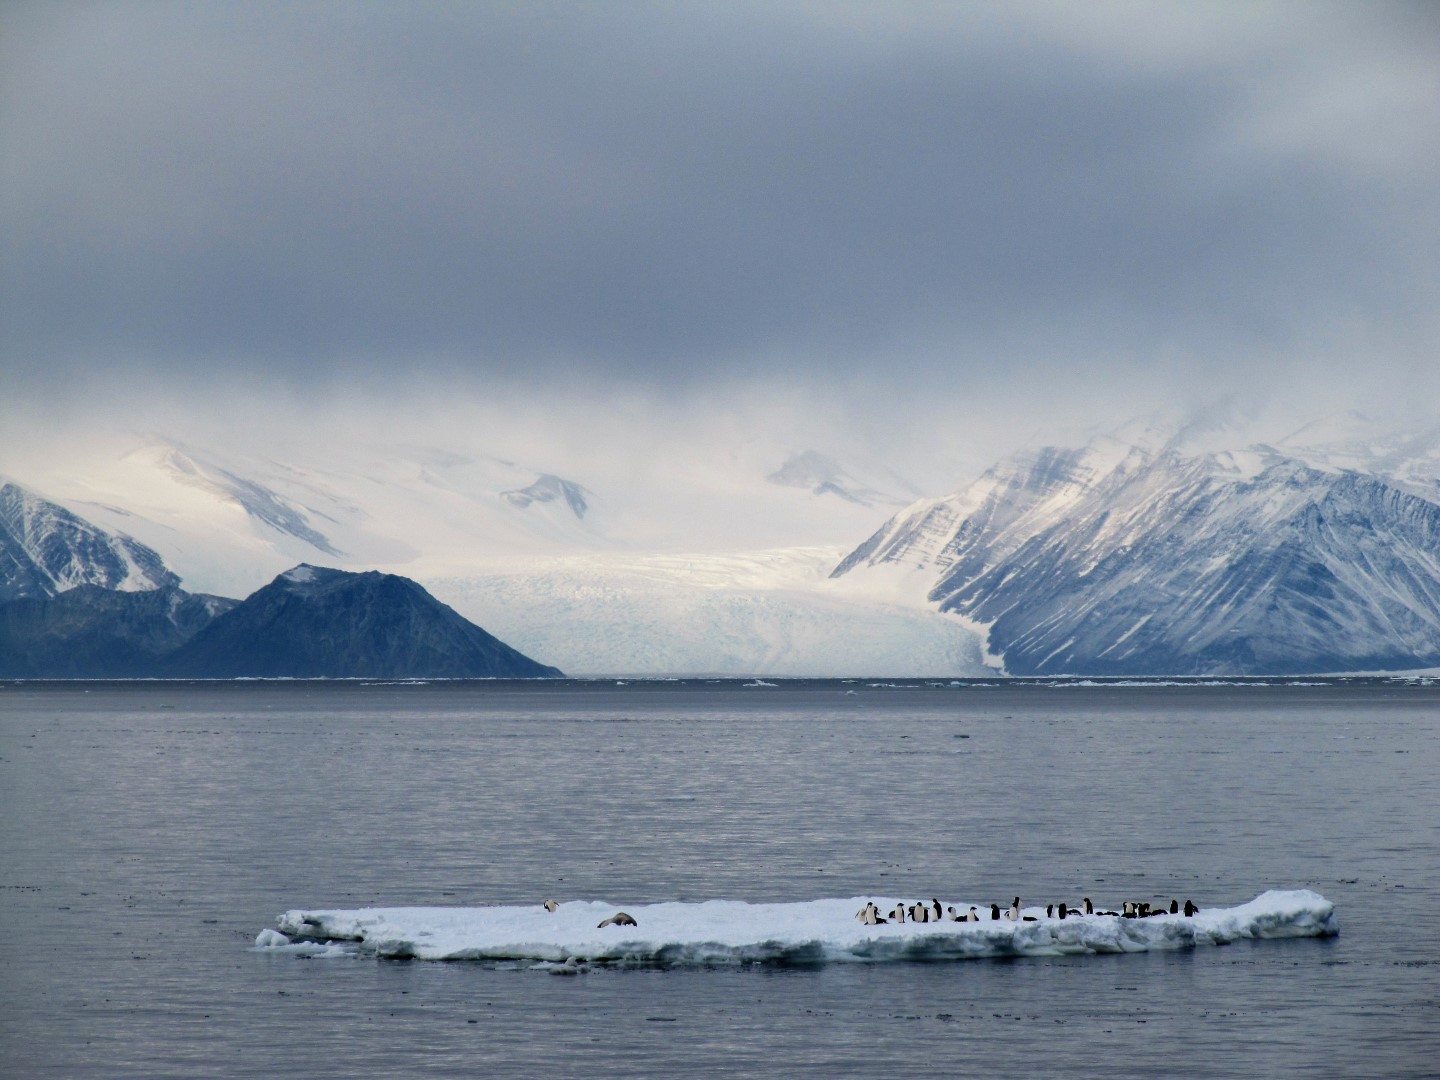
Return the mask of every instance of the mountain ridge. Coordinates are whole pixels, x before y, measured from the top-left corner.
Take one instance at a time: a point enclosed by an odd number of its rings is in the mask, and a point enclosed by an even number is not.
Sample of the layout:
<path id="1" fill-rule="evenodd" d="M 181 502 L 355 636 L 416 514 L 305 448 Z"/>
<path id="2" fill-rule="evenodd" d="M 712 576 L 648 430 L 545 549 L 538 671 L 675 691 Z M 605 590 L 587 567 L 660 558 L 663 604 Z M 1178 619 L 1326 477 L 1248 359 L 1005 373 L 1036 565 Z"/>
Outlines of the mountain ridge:
<path id="1" fill-rule="evenodd" d="M 1050 448 L 1001 461 L 953 496 L 911 504 L 845 557 L 831 573 L 837 579 L 885 565 L 907 567 L 929 582 L 927 597 L 941 612 L 953 612 L 987 627 L 987 648 L 1011 674 L 1177 675 L 1196 674 L 1274 674 L 1425 667 L 1440 662 L 1440 506 L 1397 484 L 1351 469 L 1317 468 L 1265 445 L 1238 452 L 1189 455 L 1167 443 L 1154 450 L 1101 439 L 1078 449 Z"/>

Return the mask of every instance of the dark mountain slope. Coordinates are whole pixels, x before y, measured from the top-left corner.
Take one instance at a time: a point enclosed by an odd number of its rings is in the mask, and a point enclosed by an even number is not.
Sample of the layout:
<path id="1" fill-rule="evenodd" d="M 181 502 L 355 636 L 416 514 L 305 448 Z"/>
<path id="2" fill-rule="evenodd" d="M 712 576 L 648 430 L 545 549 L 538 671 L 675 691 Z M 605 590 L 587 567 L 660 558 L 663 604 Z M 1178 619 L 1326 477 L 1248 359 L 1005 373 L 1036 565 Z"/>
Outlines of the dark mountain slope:
<path id="1" fill-rule="evenodd" d="M 284 573 L 212 623 L 174 653 L 165 664 L 166 673 L 176 677 L 411 678 L 541 678 L 561 676 L 557 669 L 535 662 L 468 621 L 407 578 L 375 572 L 359 573 L 302 565 Z"/>
<path id="2" fill-rule="evenodd" d="M 162 657 L 180 646 L 219 614 L 233 607 L 237 601 L 214 596 L 193 595 L 174 587 L 135 592 L 124 592 L 83 584 L 58 595 L 27 597 L 0 606 L 0 678 L 132 678 L 158 674 Z"/>

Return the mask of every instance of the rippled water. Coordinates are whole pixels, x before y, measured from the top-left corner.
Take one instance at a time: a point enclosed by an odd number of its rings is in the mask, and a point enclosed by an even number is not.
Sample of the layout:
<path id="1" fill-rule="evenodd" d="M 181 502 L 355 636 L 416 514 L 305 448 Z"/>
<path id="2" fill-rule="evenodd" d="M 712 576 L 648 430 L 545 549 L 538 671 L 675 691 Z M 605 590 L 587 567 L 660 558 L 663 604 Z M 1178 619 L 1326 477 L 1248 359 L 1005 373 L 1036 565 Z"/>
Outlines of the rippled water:
<path id="1" fill-rule="evenodd" d="M 0 1068 L 4 1076 L 713 1075 L 717 1072 L 775 1075 L 1433 1076 L 1440 1056 L 1440 811 L 1440 688 L 1380 683 L 1302 687 L 946 687 L 808 683 L 769 688 L 700 683 L 376 686 L 352 684 L 13 684 L 0 687 Z M 570 979 L 494 965 L 264 956 L 247 947 L 287 907 L 535 903 L 548 896 L 636 903 L 669 899 L 798 900 L 869 893 L 1005 899 L 1191 897 L 1203 905 L 1238 903 L 1269 887 L 1311 887 L 1337 903 L 1342 935 L 1170 953 L 947 963 L 692 970 L 596 970 Z"/>

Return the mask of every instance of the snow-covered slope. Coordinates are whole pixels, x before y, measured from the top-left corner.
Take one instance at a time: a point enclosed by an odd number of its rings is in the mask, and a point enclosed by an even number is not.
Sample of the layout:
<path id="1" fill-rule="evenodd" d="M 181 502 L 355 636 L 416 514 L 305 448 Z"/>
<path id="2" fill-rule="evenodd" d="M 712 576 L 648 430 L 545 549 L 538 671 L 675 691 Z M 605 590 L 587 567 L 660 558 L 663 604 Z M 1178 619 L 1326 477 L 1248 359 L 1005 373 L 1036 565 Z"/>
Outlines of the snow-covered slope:
<path id="1" fill-rule="evenodd" d="M 1391 484 L 1433 501 L 1440 500 L 1440 426 L 1413 428 L 1389 428 L 1360 413 L 1351 411 L 1329 416 L 1309 423 L 1278 440 L 1275 445 L 1280 452 L 1296 457 L 1315 467 L 1334 471 L 1351 470 L 1380 476 Z"/>
<path id="2" fill-rule="evenodd" d="M 1172 438 L 1134 442 L 1103 436 L 1080 450 L 1050 450 L 1008 458 L 952 497 L 918 503 L 897 515 L 835 568 L 838 577 L 900 568 L 924 584 L 933 603 L 988 627 L 988 646 L 1013 674 L 1241 674 L 1415 668 L 1440 662 L 1440 506 L 1416 493 L 1417 487 L 1321 461 L 1318 468 L 1269 446 L 1196 455 Z"/>
<path id="3" fill-rule="evenodd" d="M 119 591 L 145 591 L 178 584 L 179 578 L 167 568 L 159 554 L 125 534 L 108 532 L 14 482 L 0 482 L 0 601 L 26 597 L 52 596 L 80 585 L 92 584 Z"/>
<path id="4" fill-rule="evenodd" d="M 606 514 L 596 511 L 592 494 L 572 481 L 497 459 L 416 448 L 370 448 L 353 455 L 319 455 L 303 463 L 284 463 L 261 457 L 219 453 L 152 439 L 137 448 L 46 477 L 47 485 L 74 511 L 107 528 L 121 527 L 157 550 L 183 578 L 187 587 L 244 596 L 296 562 L 312 561 L 353 569 L 412 567 L 421 558 L 440 563 L 463 562 L 473 554 L 568 552 L 606 546 Z"/>

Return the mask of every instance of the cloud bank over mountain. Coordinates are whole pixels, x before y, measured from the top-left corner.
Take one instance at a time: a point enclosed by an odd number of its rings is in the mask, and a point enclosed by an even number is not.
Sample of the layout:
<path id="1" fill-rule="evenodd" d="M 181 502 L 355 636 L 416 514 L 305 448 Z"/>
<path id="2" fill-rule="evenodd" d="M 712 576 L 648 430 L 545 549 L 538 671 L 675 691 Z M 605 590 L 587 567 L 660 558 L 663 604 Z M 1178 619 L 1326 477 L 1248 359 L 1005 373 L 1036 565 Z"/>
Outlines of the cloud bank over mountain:
<path id="1" fill-rule="evenodd" d="M 1037 3 L 870 7 L 846 4 L 366 6 L 223 5 L 23 6 L 10 13 L 0 58 L 0 344 L 8 428 L 43 410 L 49 432 L 123 410 L 130 420 L 202 416 L 248 446 L 296 423 L 424 423 L 437 404 L 487 406 L 486 423 L 518 410 L 530 435 L 565 442 L 573 418 L 604 411 L 610 428 L 693 426 L 765 402 L 792 408 L 797 426 L 831 424 L 835 439 L 796 438 L 791 453 L 868 437 L 924 460 L 955 451 L 975 464 L 1019 423 L 1119 418 L 1157 400 L 1306 398 L 1307 408 L 1435 393 L 1439 129 L 1440 18 L 1430 4 L 1275 3 L 1203 7 Z M 899 430 L 948 426 L 947 436 L 907 448 Z"/>

